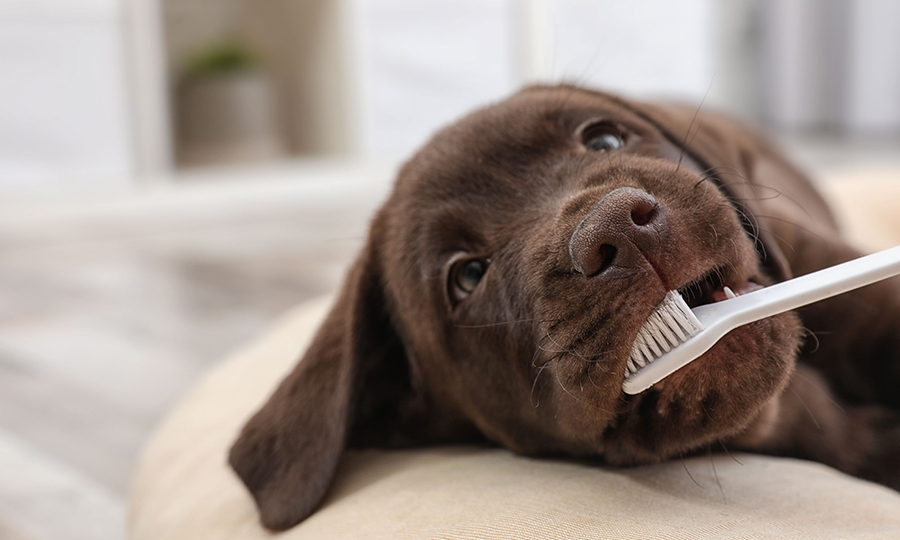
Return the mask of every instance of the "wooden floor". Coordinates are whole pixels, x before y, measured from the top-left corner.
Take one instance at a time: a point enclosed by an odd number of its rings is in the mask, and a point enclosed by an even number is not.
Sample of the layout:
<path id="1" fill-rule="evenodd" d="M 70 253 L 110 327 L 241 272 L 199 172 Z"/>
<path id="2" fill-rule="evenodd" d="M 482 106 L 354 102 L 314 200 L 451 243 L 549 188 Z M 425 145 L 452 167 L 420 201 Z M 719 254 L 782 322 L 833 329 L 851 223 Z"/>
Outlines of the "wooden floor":
<path id="1" fill-rule="evenodd" d="M 267 326 L 276 316 L 297 303 L 333 290 L 362 242 L 368 218 L 385 191 L 390 173 L 386 168 L 339 170 L 325 167 L 318 170 L 288 169 L 255 185 L 236 181 L 218 189 L 193 178 L 193 188 L 134 200 L 128 197 L 63 205 L 34 217 L 35 209 L 8 207 L 0 219 L 0 470 L 0 539 L 122 539 L 129 475 L 141 445 L 161 417 L 212 363 Z"/>
<path id="2" fill-rule="evenodd" d="M 130 471 L 143 442 L 163 415 L 212 363 L 261 330 L 288 307 L 334 289 L 363 240 L 369 216 L 386 194 L 392 174 L 390 167 L 305 164 L 266 170 L 211 171 L 183 177 L 177 189 L 152 189 L 142 193 L 33 203 L 0 202 L 0 540 L 120 540 L 124 535 L 125 507 Z M 806 165 L 823 169 L 886 163 L 900 163 L 897 143 L 873 150 L 849 148 L 825 141 L 794 145 Z"/>

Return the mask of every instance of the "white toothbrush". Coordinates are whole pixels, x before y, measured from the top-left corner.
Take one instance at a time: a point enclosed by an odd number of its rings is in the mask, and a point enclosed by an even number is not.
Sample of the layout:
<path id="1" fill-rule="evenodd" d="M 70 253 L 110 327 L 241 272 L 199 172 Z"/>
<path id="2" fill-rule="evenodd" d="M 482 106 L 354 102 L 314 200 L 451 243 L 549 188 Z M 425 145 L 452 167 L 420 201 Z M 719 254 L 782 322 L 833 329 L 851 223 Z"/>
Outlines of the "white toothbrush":
<path id="1" fill-rule="evenodd" d="M 729 299 L 699 306 L 691 310 L 677 291 L 670 291 L 638 333 L 628 363 L 623 389 L 625 393 L 636 394 L 645 390 L 703 354 L 727 333 L 737 327 L 821 300 L 900 274 L 900 246 L 898 246 L 735 297 L 729 288 L 725 288 Z"/>

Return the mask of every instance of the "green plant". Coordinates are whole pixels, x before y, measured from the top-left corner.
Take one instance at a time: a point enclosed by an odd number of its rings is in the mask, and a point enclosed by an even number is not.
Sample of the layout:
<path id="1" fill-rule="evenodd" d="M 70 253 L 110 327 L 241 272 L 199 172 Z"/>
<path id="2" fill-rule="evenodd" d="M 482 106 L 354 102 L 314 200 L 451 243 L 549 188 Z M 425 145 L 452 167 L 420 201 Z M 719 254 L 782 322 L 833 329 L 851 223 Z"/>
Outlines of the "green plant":
<path id="1" fill-rule="evenodd" d="M 261 63 L 258 57 L 244 45 L 236 41 L 226 41 L 207 46 L 198 50 L 189 57 L 185 66 L 185 74 L 192 77 L 219 75 L 258 69 Z"/>

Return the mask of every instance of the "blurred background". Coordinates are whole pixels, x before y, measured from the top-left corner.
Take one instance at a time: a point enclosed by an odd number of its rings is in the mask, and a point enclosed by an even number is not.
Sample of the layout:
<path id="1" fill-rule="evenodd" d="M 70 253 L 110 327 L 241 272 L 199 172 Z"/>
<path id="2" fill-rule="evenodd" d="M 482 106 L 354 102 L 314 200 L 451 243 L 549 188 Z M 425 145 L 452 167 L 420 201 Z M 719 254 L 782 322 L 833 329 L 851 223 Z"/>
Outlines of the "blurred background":
<path id="1" fill-rule="evenodd" d="M 368 217 L 387 192 L 396 166 L 437 128 L 473 108 L 497 100 L 530 82 L 567 81 L 646 97 L 674 99 L 732 112 L 770 131 L 813 176 L 836 182 L 851 170 L 900 177 L 900 2 L 887 0 L 197 0 L 1 0 L 0 5 L 0 539 L 124 538 L 129 475 L 141 446 L 159 419 L 211 364 L 269 325 L 281 312 L 306 299 L 332 291 L 363 240 Z"/>

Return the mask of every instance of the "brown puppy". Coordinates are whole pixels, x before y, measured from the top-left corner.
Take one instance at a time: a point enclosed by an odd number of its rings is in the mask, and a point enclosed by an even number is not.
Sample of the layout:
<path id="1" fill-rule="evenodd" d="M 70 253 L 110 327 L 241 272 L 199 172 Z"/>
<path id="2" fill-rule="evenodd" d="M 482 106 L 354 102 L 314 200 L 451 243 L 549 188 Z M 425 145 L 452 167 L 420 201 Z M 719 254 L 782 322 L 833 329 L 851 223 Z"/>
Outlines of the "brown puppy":
<path id="1" fill-rule="evenodd" d="M 853 474 L 900 488 L 900 430 L 890 410 L 900 407 L 900 331 L 900 295 L 893 284 L 882 284 L 736 329 L 700 358 L 651 389 L 631 397 L 620 390 L 630 347 L 640 326 L 669 290 L 681 290 L 692 305 L 719 300 L 724 284 L 739 292 L 802 274 L 857 256 L 839 237 L 834 219 L 813 186 L 762 139 L 729 120 L 690 109 L 634 102 L 570 86 L 528 88 L 441 131 L 403 167 L 391 196 L 374 218 L 367 245 L 350 272 L 337 302 L 300 363 L 246 426 L 231 451 L 230 462 L 255 498 L 266 528 L 286 529 L 310 515 L 325 495 L 345 446 L 394 446 L 485 440 L 531 455 L 595 456 L 615 465 L 654 462 L 712 446 L 798 456 L 821 461 Z"/>

